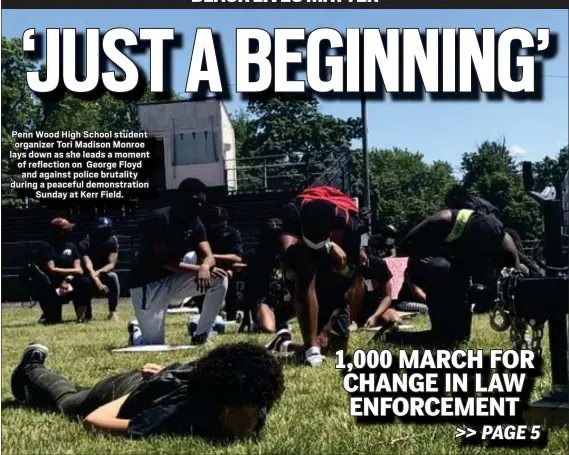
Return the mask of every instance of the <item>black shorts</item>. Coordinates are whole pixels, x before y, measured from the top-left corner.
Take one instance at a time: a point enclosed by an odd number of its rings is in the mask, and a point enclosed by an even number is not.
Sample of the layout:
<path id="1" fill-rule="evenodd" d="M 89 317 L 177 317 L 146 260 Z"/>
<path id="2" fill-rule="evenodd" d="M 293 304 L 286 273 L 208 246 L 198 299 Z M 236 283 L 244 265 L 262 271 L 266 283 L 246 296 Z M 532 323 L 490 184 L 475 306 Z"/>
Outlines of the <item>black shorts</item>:
<path id="1" fill-rule="evenodd" d="M 375 293 L 366 292 L 362 305 L 355 319 L 358 326 L 363 326 L 366 322 L 377 310 L 379 301 Z"/>
<path id="2" fill-rule="evenodd" d="M 350 335 L 350 310 L 349 306 L 342 308 L 337 316 L 337 318 L 330 331 L 331 334 L 343 339 L 349 339 Z M 326 308 L 320 307 L 318 317 L 318 333 L 320 333 L 329 322 L 333 312 Z"/>

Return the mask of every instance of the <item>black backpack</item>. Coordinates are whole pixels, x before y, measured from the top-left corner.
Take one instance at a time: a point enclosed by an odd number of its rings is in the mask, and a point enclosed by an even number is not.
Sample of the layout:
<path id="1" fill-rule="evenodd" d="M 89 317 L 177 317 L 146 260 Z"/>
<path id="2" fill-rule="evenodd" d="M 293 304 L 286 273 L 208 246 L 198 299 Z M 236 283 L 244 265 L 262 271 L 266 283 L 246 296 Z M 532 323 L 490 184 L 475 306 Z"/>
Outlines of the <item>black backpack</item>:
<path id="1" fill-rule="evenodd" d="M 469 209 L 482 214 L 487 215 L 492 215 L 500 220 L 501 214 L 500 210 L 488 201 L 480 197 L 472 195 L 468 195 L 463 198 L 457 203 L 455 203 L 453 208 L 460 209 Z"/>

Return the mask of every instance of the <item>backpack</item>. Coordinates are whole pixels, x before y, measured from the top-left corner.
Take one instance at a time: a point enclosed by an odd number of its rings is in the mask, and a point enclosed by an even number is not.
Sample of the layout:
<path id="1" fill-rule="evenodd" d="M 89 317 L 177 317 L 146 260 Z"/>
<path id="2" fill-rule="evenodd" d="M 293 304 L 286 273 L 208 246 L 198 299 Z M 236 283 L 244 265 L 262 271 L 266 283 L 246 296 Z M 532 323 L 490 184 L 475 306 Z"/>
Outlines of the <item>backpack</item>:
<path id="1" fill-rule="evenodd" d="M 482 198 L 472 195 L 467 195 L 463 200 L 460 208 L 474 210 L 475 212 L 487 215 L 492 215 L 499 219 L 500 219 L 501 214 L 500 210 L 488 201 Z"/>

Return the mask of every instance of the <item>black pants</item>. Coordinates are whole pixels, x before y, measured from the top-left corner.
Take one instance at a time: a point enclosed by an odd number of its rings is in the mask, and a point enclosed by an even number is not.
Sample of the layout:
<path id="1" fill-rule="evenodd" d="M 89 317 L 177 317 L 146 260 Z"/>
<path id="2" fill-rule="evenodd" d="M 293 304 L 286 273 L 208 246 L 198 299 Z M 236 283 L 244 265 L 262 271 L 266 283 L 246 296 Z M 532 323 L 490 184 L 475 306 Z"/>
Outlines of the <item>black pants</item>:
<path id="1" fill-rule="evenodd" d="M 244 320 L 249 321 L 252 317 L 254 321 L 257 309 L 261 302 L 269 296 L 270 284 L 275 267 L 278 263 L 276 255 L 268 254 L 264 254 L 258 250 L 247 266 L 244 291 Z"/>
<path id="2" fill-rule="evenodd" d="M 93 388 L 84 388 L 75 386 L 66 378 L 42 365 L 34 364 L 29 364 L 22 367 L 14 376 L 12 384 L 12 389 L 14 396 L 25 396 L 25 403 L 31 406 L 60 412 L 67 416 L 83 418 L 99 407 L 117 399 L 133 391 L 143 380 L 140 371 L 130 371 L 100 380 Z"/>
<path id="3" fill-rule="evenodd" d="M 71 283 L 73 290 L 69 293 L 59 297 L 56 293 L 56 289 L 60 284 L 59 280 L 48 276 L 46 280 L 37 279 L 33 281 L 32 286 L 34 286 L 34 295 L 36 296 L 46 322 L 54 323 L 61 322 L 62 318 L 62 305 L 72 300 L 75 307 L 87 307 L 86 318 L 91 320 L 92 316 L 91 295 L 91 284 L 89 278 L 81 276 L 74 278 Z"/>
<path id="4" fill-rule="evenodd" d="M 359 312 L 356 317 L 355 320 L 358 326 L 363 326 L 372 315 L 378 310 L 379 300 L 375 292 L 370 292 L 366 290 L 365 296 Z"/>
<path id="5" fill-rule="evenodd" d="M 101 273 L 99 276 L 100 281 L 109 289 L 108 298 L 108 306 L 109 312 L 115 312 L 117 308 L 118 304 L 118 300 L 120 295 L 120 282 L 118 276 L 115 272 L 111 272 L 107 273 Z M 91 279 L 92 288 L 96 294 L 98 294 L 98 290 L 95 286 L 93 281 Z"/>
<path id="6" fill-rule="evenodd" d="M 433 340 L 436 345 L 445 346 L 451 346 L 469 340 L 471 332 L 472 313 L 470 304 L 466 298 L 467 292 L 470 285 L 470 275 L 461 264 L 438 257 L 430 260 L 428 277 L 425 290 L 427 296 L 426 305 L 428 306 Z"/>

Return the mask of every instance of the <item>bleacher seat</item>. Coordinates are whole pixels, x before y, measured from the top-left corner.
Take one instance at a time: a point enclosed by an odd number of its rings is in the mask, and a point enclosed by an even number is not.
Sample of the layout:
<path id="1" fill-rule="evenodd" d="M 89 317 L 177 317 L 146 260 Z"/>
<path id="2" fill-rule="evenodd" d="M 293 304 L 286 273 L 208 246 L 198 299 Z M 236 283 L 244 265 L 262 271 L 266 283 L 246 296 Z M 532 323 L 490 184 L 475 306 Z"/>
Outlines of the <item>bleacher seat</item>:
<path id="1" fill-rule="evenodd" d="M 46 227 L 53 218 L 62 216 L 77 224 L 75 241 L 80 241 L 98 216 L 103 216 L 102 212 L 96 213 L 92 210 L 83 210 L 67 214 L 60 210 L 38 207 L 32 207 L 26 210 L 3 209 L 2 228 L 2 301 L 21 301 L 21 297 L 15 298 L 17 292 L 10 289 L 17 286 L 17 270 L 26 264 L 36 247 L 38 239 L 44 237 Z M 260 224 L 263 219 L 278 217 L 283 206 L 294 197 L 295 192 L 276 192 L 263 194 L 240 194 L 234 195 L 212 194 L 207 203 L 227 207 L 230 219 L 230 223 L 241 231 L 245 251 L 255 249 L 258 240 Z M 117 269 L 121 284 L 121 296 L 128 297 L 128 277 L 133 254 L 138 248 L 141 232 L 141 225 L 156 208 L 168 206 L 175 194 L 175 191 L 166 191 L 161 193 L 159 198 L 148 200 L 139 200 L 137 208 L 128 212 L 124 219 L 118 211 L 106 214 L 114 220 L 114 230 L 119 242 L 119 263 Z"/>

